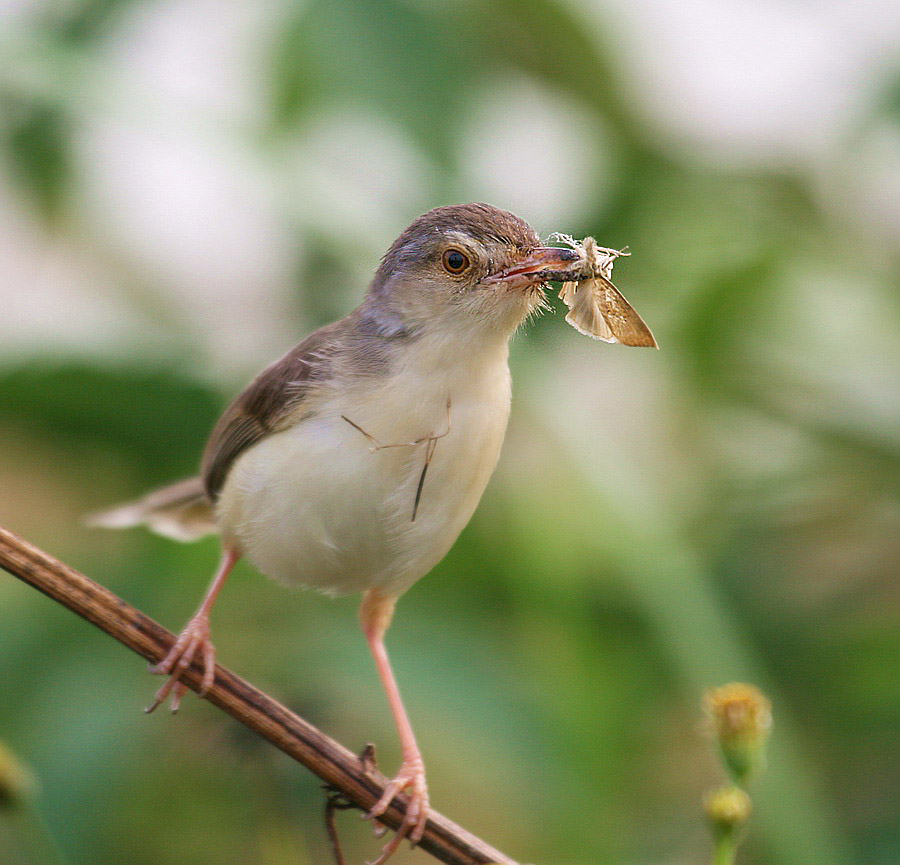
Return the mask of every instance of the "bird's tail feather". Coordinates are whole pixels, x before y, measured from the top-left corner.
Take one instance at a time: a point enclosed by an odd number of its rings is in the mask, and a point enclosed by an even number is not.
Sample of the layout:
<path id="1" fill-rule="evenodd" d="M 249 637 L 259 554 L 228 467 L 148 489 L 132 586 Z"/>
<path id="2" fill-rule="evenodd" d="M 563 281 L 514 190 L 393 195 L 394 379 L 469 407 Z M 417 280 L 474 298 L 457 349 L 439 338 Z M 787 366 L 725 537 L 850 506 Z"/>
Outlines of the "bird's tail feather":
<path id="1" fill-rule="evenodd" d="M 117 529 L 145 525 L 156 533 L 180 541 L 191 541 L 218 531 L 215 521 L 212 508 L 200 477 L 192 477 L 151 492 L 140 499 L 100 512 L 89 515 L 85 520 L 89 526 Z"/>

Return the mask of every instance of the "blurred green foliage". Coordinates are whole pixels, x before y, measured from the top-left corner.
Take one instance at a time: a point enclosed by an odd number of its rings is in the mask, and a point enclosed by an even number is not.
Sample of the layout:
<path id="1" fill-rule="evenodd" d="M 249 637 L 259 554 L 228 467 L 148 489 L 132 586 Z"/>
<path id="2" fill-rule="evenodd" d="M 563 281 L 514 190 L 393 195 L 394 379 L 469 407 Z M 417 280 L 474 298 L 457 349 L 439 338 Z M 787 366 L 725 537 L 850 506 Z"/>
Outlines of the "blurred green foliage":
<path id="1" fill-rule="evenodd" d="M 251 69 L 246 94 L 203 90 L 204 37 L 236 13 L 216 4 L 103 1 L 27 6 L 4 29 L 0 54 L 0 171 L 8 208 L 32 242 L 0 249 L 29 263 L 0 289 L 7 310 L 23 294 L 43 291 L 41 263 L 58 249 L 84 277 L 84 303 L 38 305 L 32 336 L 0 351 L 0 520 L 93 576 L 176 631 L 195 606 L 217 557 L 213 539 L 183 547 L 142 533 L 100 534 L 80 527 L 80 515 L 191 473 L 217 413 L 261 361 L 287 348 L 282 333 L 262 336 L 245 351 L 221 318 L 239 298 L 198 275 L 121 202 L 119 173 L 104 203 L 96 180 L 143 153 L 124 152 L 129 139 L 171 146 L 161 107 L 185 94 L 142 75 L 166 14 L 185 14 L 199 45 L 177 69 L 189 94 L 173 126 L 203 140 L 203 161 L 234 151 L 227 173 L 260 187 L 287 248 L 282 322 L 295 339 L 356 303 L 383 244 L 428 206 L 492 194 L 471 178 L 472 143 L 488 132 L 470 122 L 485 94 L 513 79 L 578 114 L 571 132 L 593 167 L 574 187 L 604 191 L 561 224 L 537 226 L 632 248 L 616 279 L 660 339 L 659 354 L 591 344 L 548 314 L 513 343 L 516 397 L 505 455 L 479 511 L 448 558 L 401 602 L 388 642 L 425 753 L 435 807 L 523 862 L 702 862 L 709 847 L 698 803 L 716 768 L 696 721 L 702 690 L 737 678 L 757 683 L 773 698 L 777 720 L 742 863 L 895 863 L 898 660 L 895 583 L 898 563 L 897 258 L 882 217 L 852 191 L 867 178 L 855 147 L 866 130 L 898 120 L 890 99 L 873 98 L 825 160 L 720 158 L 663 130 L 651 106 L 635 97 L 637 74 L 614 13 L 551 0 L 430 2 L 358 0 L 248 4 L 218 61 Z M 0 738 L 32 768 L 41 788 L 33 827 L 0 812 L 0 861 L 7 863 L 327 863 L 322 793 L 315 779 L 195 699 L 175 718 L 140 713 L 156 686 L 135 658 L 37 593 L 0 579 Z M 386 771 L 399 759 L 392 725 L 355 620 L 355 600 L 286 595 L 243 565 L 216 608 L 214 628 L 221 659 L 354 749 L 375 740 Z M 374 164 L 340 163 L 333 177 L 311 163 L 316 125 L 336 113 L 370 122 Z M 61 321 L 74 332 L 98 298 L 135 325 L 117 340 L 110 324 L 81 340 L 52 338 Z M 378 843 L 348 815 L 340 820 L 351 862 L 373 856 Z M 400 175 L 382 173 L 376 143 L 393 129 Z M 132 124 L 138 136 L 98 148 L 99 134 Z M 116 231 L 131 219 L 156 256 Z M 326 157 L 348 145 L 326 125 Z M 268 288 L 249 284 L 246 295 L 264 306 Z M 184 173 L 171 180 L 173 220 Z M 202 262 L 228 253 L 198 245 Z M 404 852 L 396 861 L 426 861 L 425 854 Z M 887 73 L 870 90 L 891 93 Z"/>

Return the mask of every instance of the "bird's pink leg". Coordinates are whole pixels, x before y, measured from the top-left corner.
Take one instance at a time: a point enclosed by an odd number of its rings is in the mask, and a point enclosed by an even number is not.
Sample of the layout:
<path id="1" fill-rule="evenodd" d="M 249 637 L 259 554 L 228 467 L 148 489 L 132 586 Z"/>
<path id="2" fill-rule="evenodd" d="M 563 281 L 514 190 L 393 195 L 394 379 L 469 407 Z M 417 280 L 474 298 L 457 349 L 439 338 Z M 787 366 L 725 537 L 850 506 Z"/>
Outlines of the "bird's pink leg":
<path id="1" fill-rule="evenodd" d="M 209 618 L 212 607 L 229 574 L 240 557 L 240 553 L 232 547 L 226 547 L 223 551 L 221 563 L 199 608 L 189 621 L 164 659 L 150 669 L 153 673 L 170 676 L 166 683 L 157 691 L 153 704 L 145 710 L 151 713 L 172 693 L 171 711 L 177 712 L 181 698 L 187 692 L 187 687 L 179 678 L 190 666 L 198 652 L 203 659 L 204 675 L 198 694 L 203 697 L 213 685 L 215 674 L 215 649 L 210 639 L 210 627 Z"/>
<path id="2" fill-rule="evenodd" d="M 396 795 L 409 788 L 409 799 L 403 823 L 374 865 L 382 865 L 407 835 L 414 845 L 422 838 L 428 818 L 429 804 L 424 765 L 411 725 L 405 710 L 383 641 L 384 635 L 392 618 L 396 597 L 378 595 L 373 589 L 364 595 L 360 611 L 361 623 L 383 684 L 398 731 L 404 757 L 399 772 L 387 786 L 382 796 L 369 812 L 368 817 L 377 817 L 384 813 Z"/>

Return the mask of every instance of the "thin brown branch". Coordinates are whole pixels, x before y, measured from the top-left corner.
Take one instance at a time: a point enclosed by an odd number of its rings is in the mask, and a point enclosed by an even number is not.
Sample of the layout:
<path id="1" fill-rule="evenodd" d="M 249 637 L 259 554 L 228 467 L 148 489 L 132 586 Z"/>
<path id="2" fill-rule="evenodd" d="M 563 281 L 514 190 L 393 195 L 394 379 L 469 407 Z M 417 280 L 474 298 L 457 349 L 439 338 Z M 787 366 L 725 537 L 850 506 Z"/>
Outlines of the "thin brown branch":
<path id="1" fill-rule="evenodd" d="M 378 801 L 387 779 L 375 770 L 364 768 L 359 757 L 271 698 L 228 670 L 217 665 L 215 682 L 206 699 L 254 731 L 303 765 L 361 809 L 367 810 Z M 0 527 L 0 567 L 47 595 L 103 630 L 152 663 L 158 663 L 167 653 L 175 639 L 174 635 L 108 590 L 67 565 L 50 556 L 7 529 Z M 441 861 L 453 865 L 479 865 L 483 863 L 516 863 L 448 819 L 432 811 L 420 847 Z M 402 821 L 406 800 L 402 796 L 378 819 L 395 830 Z M 202 669 L 194 664 L 182 678 L 195 692 L 202 681 Z"/>

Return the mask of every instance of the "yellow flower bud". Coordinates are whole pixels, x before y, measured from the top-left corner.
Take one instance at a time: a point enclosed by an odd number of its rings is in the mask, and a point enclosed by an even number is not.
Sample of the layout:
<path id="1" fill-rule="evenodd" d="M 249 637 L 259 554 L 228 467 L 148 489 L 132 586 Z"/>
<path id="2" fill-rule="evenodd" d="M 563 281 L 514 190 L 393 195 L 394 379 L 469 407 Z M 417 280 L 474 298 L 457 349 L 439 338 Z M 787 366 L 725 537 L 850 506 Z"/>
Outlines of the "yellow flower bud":
<path id="1" fill-rule="evenodd" d="M 760 689 L 752 685 L 741 683 L 731 683 L 706 692 L 704 703 L 725 762 L 736 781 L 743 783 L 751 773 L 762 765 L 764 745 L 771 726 L 771 703 Z"/>
<path id="2" fill-rule="evenodd" d="M 710 793 L 704 798 L 704 806 L 708 820 L 715 836 L 719 838 L 724 836 L 733 837 L 749 818 L 752 808 L 751 800 L 745 792 L 736 786 L 721 788 Z"/>

